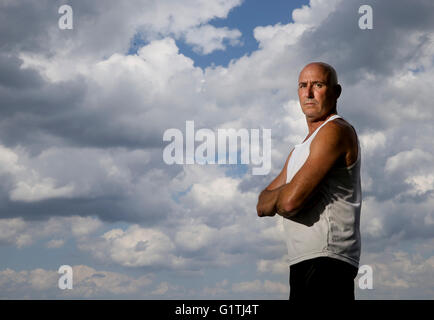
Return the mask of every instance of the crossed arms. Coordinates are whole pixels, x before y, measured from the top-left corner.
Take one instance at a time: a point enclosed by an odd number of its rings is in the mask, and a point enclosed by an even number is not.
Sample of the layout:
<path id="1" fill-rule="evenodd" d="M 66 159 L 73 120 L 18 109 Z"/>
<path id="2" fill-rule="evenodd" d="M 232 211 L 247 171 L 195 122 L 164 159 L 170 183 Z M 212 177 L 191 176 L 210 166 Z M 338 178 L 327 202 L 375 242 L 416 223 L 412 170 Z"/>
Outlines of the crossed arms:
<path id="1" fill-rule="evenodd" d="M 284 166 L 281 172 L 260 194 L 258 198 L 257 213 L 259 217 L 270 216 L 274 216 L 276 213 L 284 217 L 288 218 L 292 217 L 306 204 L 316 188 L 335 164 L 339 158 L 345 155 L 348 145 L 348 139 L 345 139 L 345 129 L 340 125 L 333 122 L 329 122 L 319 131 L 311 143 L 310 148 L 310 153 L 304 164 L 289 183 L 286 183 L 287 169 L 287 165 L 292 153 L 292 151 L 288 157 Z"/>

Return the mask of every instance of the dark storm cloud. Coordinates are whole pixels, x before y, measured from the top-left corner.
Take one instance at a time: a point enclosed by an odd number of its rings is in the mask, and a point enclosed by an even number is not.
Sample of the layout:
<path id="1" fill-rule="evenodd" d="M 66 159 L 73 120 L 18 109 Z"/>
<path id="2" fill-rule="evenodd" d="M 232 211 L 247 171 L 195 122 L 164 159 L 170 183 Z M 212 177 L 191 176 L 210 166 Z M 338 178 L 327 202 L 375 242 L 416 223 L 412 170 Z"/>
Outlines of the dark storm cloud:
<path id="1" fill-rule="evenodd" d="M 11 1 L 0 4 L 0 47 L 3 53 L 8 52 L 16 54 L 21 51 L 36 52 L 46 52 L 50 49 L 47 45 L 50 39 L 50 31 L 56 24 L 59 16 L 57 13 L 59 1 L 46 1 L 48 0 L 36 1 L 27 0 L 25 1 Z"/>
<path id="2" fill-rule="evenodd" d="M 72 199 L 64 198 L 50 199 L 30 202 L 20 201 L 11 201 L 4 197 L 0 205 L 0 218 L 8 218 L 21 217 L 27 220 L 46 220 L 52 217 L 72 216 L 74 215 L 86 217 L 87 216 L 97 216 L 103 221 L 110 222 L 127 221 L 125 222 L 135 223 L 139 222 L 151 226 L 166 219 L 170 211 L 170 207 L 163 204 L 157 208 L 150 206 L 143 208 L 134 204 L 134 199 L 129 199 L 122 195 L 117 196 L 110 194 L 110 195 L 93 198 L 85 198 L 77 197 Z"/>
<path id="3" fill-rule="evenodd" d="M 3 145 L 10 147 L 14 147 L 18 145 L 28 147 L 30 151 L 38 153 L 45 148 L 53 146 L 53 142 L 57 139 L 57 144 L 63 143 L 61 135 L 49 137 L 51 133 L 56 127 L 60 131 L 62 130 L 59 125 L 53 125 L 58 118 L 67 117 L 75 110 L 77 110 L 85 90 L 84 84 L 77 81 L 65 83 L 50 84 L 41 79 L 41 77 L 32 70 L 20 69 L 18 64 L 13 65 L 0 62 L 0 67 L 6 72 L 2 73 L 2 78 L 8 78 L 12 79 L 9 83 L 0 85 L 0 140 Z M 78 120 L 70 119 L 73 123 Z M 7 65 L 7 68 L 1 67 Z"/>
<path id="4" fill-rule="evenodd" d="M 19 145 L 27 147 L 33 152 L 38 152 L 54 144 L 61 145 L 91 146 L 104 148 L 122 146 L 132 148 L 162 147 L 162 137 L 164 129 L 150 121 L 141 127 L 134 127 L 130 124 L 119 120 L 130 107 L 128 100 L 124 100 L 122 104 L 114 104 L 107 109 L 107 104 L 111 101 L 105 101 L 103 96 L 100 102 L 101 107 L 97 109 L 89 107 L 84 100 L 86 96 L 93 95 L 89 90 L 87 79 L 79 77 L 73 80 L 53 83 L 47 81 L 35 70 L 22 68 L 22 62 L 18 57 L 2 54 L 0 58 L 0 142 L 9 147 Z M 133 119 L 135 115 L 130 111 L 129 116 Z"/>
<path id="5" fill-rule="evenodd" d="M 126 221 L 153 225 L 166 219 L 173 211 L 171 195 L 167 183 L 176 176 L 182 168 L 178 166 L 165 166 L 164 171 L 155 168 L 162 167 L 161 152 L 149 152 L 142 150 L 129 150 L 124 148 L 104 150 L 83 148 L 83 147 L 51 149 L 38 155 L 21 156 L 19 162 L 8 167 L 13 170 L 0 172 L 0 214 L 1 218 L 21 217 L 27 220 L 45 220 L 52 216 L 97 216 L 103 221 Z M 71 189 L 64 195 L 56 194 L 56 189 L 65 187 Z M 54 179 L 56 185 L 50 186 L 40 177 Z M 48 198 L 44 192 L 48 187 Z"/>
<path id="6" fill-rule="evenodd" d="M 15 56 L 10 55 L 4 54 L 0 54 L 0 85 L 3 90 L 7 93 L 6 89 L 19 89 L 23 90 L 31 88 L 40 88 L 44 81 L 41 77 L 37 71 L 28 69 L 24 70 L 20 70 L 20 66 L 22 65 L 22 61 Z M 16 95 L 20 92 L 15 92 Z"/>
<path id="7" fill-rule="evenodd" d="M 341 82 L 348 84 L 353 84 L 365 77 L 367 72 L 380 76 L 379 81 L 392 75 L 411 62 L 413 58 L 417 57 L 427 40 L 426 35 L 434 29 L 434 23 L 432 16 L 434 5 L 433 1 L 421 1 L 416 5 L 404 0 L 398 1 L 372 1 L 363 4 L 370 4 L 373 11 L 373 30 L 363 30 L 359 28 L 358 21 L 362 14 L 357 13 L 361 5 L 360 1 L 342 1 L 318 29 L 303 34 L 300 41 L 301 56 L 308 60 L 326 59 L 338 70 Z M 416 38 L 415 32 L 420 32 Z"/>

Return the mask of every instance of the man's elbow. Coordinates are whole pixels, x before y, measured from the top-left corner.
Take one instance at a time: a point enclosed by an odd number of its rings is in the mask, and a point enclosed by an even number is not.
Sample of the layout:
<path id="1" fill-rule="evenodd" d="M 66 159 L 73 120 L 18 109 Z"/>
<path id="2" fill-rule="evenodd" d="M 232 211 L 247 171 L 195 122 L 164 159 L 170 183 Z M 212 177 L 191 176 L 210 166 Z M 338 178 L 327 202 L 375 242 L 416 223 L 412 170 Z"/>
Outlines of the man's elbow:
<path id="1" fill-rule="evenodd" d="M 291 199 L 286 199 L 284 200 L 279 200 L 279 202 L 277 206 L 278 210 L 278 214 L 282 216 L 287 218 L 291 218 L 296 215 L 296 214 L 301 207 L 301 205 L 295 201 Z"/>

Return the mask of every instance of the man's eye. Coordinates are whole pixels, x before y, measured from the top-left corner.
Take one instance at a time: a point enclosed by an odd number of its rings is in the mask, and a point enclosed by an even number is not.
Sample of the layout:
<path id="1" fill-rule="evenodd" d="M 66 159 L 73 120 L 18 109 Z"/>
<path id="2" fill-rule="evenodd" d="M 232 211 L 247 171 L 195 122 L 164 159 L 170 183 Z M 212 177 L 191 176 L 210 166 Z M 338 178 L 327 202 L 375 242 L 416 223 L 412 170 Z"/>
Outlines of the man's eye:
<path id="1" fill-rule="evenodd" d="M 315 85 L 319 88 L 323 87 L 322 86 L 322 84 L 318 83 Z"/>

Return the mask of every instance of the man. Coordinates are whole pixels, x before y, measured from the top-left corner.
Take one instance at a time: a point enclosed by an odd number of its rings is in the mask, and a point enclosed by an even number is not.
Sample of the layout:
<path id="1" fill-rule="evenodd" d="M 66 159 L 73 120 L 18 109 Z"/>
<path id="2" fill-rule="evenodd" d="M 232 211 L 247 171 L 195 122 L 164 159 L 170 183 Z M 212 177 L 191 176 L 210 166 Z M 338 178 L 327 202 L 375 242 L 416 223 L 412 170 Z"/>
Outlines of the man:
<path id="1" fill-rule="evenodd" d="M 290 275 L 290 299 L 347 299 L 354 300 L 354 279 L 357 274 L 361 247 L 359 226 L 361 203 L 360 160 L 360 149 L 356 133 L 353 127 L 337 114 L 336 106 L 342 87 L 338 84 L 336 72 L 330 65 L 319 62 L 313 62 L 304 67 L 299 75 L 298 92 L 301 108 L 306 118 L 309 133 L 303 142 L 292 149 L 281 172 L 259 195 L 256 214 L 261 217 L 278 215 L 282 216 L 289 257 Z"/>

